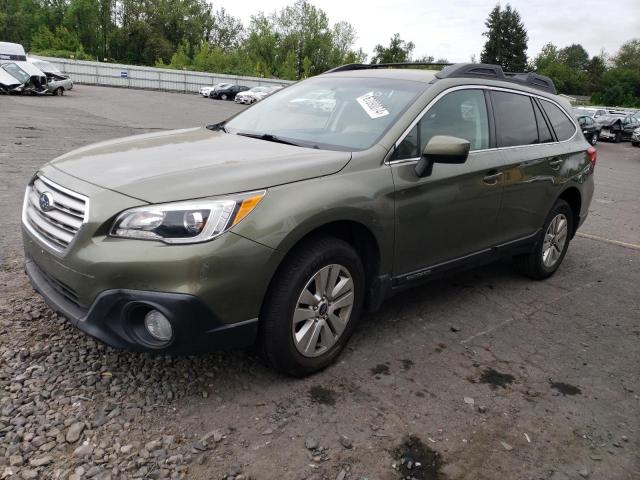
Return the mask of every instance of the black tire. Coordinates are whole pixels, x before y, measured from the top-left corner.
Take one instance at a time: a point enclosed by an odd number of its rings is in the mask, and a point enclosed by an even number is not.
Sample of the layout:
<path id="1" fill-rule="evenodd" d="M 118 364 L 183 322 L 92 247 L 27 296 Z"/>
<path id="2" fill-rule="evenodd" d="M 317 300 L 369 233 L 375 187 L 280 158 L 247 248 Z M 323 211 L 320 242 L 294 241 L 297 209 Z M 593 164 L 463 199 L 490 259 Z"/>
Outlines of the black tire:
<path id="1" fill-rule="evenodd" d="M 227 100 L 228 97 L 227 94 L 223 94 L 220 96 L 221 100 Z"/>
<path id="2" fill-rule="evenodd" d="M 58 96 L 63 96 L 64 94 L 64 88 L 60 87 L 58 87 L 54 92 L 55 95 Z"/>
<path id="3" fill-rule="evenodd" d="M 590 139 L 590 142 L 592 146 L 595 146 L 597 143 L 599 138 L 599 134 L 597 131 L 593 133 Z"/>
<path id="4" fill-rule="evenodd" d="M 320 371 L 330 365 L 340 353 L 348 341 L 354 329 L 361 312 L 365 294 L 365 279 L 363 265 L 356 251 L 345 241 L 333 237 L 323 236 L 309 240 L 294 248 L 285 259 L 272 281 L 263 306 L 260 318 L 259 345 L 262 356 L 272 367 L 284 374 L 300 377 Z M 334 345 L 321 355 L 313 357 L 303 356 L 295 346 L 293 335 L 293 314 L 298 305 L 298 298 L 311 278 L 324 267 L 333 264 L 343 265 L 350 272 L 353 283 L 354 300 L 350 316 L 344 329 Z"/>
<path id="5" fill-rule="evenodd" d="M 557 270 L 562 263 L 568 249 L 574 227 L 574 213 L 568 203 L 562 199 L 558 199 L 552 208 L 545 220 L 543 227 L 531 252 L 514 258 L 514 263 L 520 272 L 529 277 L 538 280 L 542 280 L 551 277 Z M 567 234 L 565 242 L 559 257 L 555 263 L 551 267 L 547 267 L 543 260 L 543 246 L 545 235 L 550 224 L 555 217 L 560 214 L 564 214 L 567 222 Z"/>
<path id="6" fill-rule="evenodd" d="M 640 142 L 632 142 L 632 146 L 637 147 L 639 147 L 640 146 Z"/>
<path id="7" fill-rule="evenodd" d="M 614 143 L 620 143 L 622 140 L 622 132 L 619 131 L 615 133 Z"/>

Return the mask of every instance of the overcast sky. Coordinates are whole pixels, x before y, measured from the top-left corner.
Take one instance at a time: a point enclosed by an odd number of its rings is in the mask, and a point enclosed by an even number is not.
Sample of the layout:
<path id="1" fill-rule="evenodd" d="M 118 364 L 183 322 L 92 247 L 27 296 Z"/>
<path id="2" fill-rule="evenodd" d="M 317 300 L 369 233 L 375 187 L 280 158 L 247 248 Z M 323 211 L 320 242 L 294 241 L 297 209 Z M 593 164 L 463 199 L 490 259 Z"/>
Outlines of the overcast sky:
<path id="1" fill-rule="evenodd" d="M 468 61 L 473 53 L 479 56 L 485 41 L 481 34 L 485 29 L 484 22 L 488 14 L 497 2 L 492 0 L 312 0 L 310 2 L 327 12 L 331 24 L 342 20 L 350 22 L 357 30 L 359 36 L 356 47 L 362 47 L 370 59 L 373 48 L 377 43 L 387 44 L 394 33 L 398 32 L 404 40 L 413 41 L 415 45 L 414 56 L 432 55 L 437 58 L 445 57 L 450 61 Z M 581 43 L 592 56 L 597 54 L 604 48 L 607 53 L 614 54 L 623 42 L 633 38 L 640 38 L 640 0 L 510 0 L 510 4 L 520 12 L 529 36 L 528 57 L 534 57 L 546 43 L 552 42 L 561 47 L 576 43 Z M 271 12 L 290 4 L 295 0 L 244 0 L 236 2 L 223 2 L 228 12 L 242 20 L 247 27 L 251 15 L 259 11 Z M 503 7 L 508 2 L 502 0 Z"/>

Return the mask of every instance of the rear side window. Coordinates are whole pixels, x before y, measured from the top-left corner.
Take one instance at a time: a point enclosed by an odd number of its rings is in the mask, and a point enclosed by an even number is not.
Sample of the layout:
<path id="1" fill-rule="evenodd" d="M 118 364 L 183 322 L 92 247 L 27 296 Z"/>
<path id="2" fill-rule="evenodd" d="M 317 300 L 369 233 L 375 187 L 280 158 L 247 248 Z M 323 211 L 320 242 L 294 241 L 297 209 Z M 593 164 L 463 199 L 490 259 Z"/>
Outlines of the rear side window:
<path id="1" fill-rule="evenodd" d="M 497 91 L 493 91 L 492 95 L 498 141 L 500 147 L 505 147 L 536 144 L 539 142 L 537 124 L 531 99 L 529 96 Z"/>
<path id="2" fill-rule="evenodd" d="M 538 128 L 539 140 L 540 143 L 548 143 L 554 141 L 553 136 L 541 111 L 539 107 L 534 103 L 534 108 L 536 120 Z M 588 117 L 579 117 L 586 122 L 592 120 Z"/>
<path id="3" fill-rule="evenodd" d="M 575 132 L 575 127 L 564 112 L 556 105 L 544 100 L 540 101 L 550 121 L 559 141 L 567 140 L 573 136 Z"/>

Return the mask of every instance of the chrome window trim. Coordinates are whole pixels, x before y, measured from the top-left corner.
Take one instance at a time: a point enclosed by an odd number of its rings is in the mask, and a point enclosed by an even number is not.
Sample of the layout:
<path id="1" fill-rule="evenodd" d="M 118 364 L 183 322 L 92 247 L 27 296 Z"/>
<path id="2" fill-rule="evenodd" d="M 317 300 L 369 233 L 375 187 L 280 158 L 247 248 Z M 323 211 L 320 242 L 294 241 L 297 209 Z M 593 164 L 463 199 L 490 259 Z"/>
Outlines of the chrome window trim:
<path id="1" fill-rule="evenodd" d="M 42 175 L 36 174 L 29 183 L 25 189 L 25 193 L 23 201 L 21 220 L 24 228 L 45 248 L 60 256 L 64 255 L 74 243 L 84 226 L 88 223 L 90 203 L 89 197 L 80 194 L 58 184 L 50 180 Z M 49 186 L 62 192 L 85 203 L 85 209 L 81 225 L 75 233 L 73 238 L 65 248 L 61 248 L 54 245 L 34 228 L 27 219 L 27 208 L 29 201 L 29 194 L 36 179 L 38 179 Z"/>
<path id="2" fill-rule="evenodd" d="M 407 128 L 393 145 L 394 151 L 408 134 L 414 128 L 433 105 L 446 95 L 452 92 L 460 90 L 485 90 L 500 91 L 522 95 L 547 101 L 559 107 L 560 109 L 570 121 L 574 127 L 574 132 L 572 136 L 566 140 L 526 145 L 522 145 L 503 147 L 495 147 L 470 151 L 470 155 L 477 152 L 485 152 L 525 148 L 536 147 L 547 145 L 556 145 L 572 141 L 576 136 L 579 129 L 574 119 L 567 115 L 564 108 L 556 101 L 544 96 L 503 87 L 498 87 L 483 85 L 472 85 L 470 84 L 451 87 L 443 91 L 430 101 Z M 391 160 L 385 160 L 385 164 L 390 165 L 409 163 L 414 163 L 420 160 L 419 156 L 414 158 Z"/>

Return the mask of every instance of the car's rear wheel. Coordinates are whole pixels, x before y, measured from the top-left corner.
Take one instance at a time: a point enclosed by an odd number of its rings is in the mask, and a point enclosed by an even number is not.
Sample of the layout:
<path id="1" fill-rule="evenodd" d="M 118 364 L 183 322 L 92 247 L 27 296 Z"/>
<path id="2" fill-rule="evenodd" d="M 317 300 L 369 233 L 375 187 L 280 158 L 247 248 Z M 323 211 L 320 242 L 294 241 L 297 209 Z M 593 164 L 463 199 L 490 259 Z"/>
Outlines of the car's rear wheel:
<path id="1" fill-rule="evenodd" d="M 260 345 L 263 356 L 274 368 L 288 375 L 303 376 L 322 370 L 331 364 L 343 349 L 352 333 L 362 308 L 365 286 L 363 266 L 358 254 L 347 242 L 331 237 L 318 237 L 295 248 L 284 261 L 271 285 L 261 313 L 260 324 Z"/>
<path id="2" fill-rule="evenodd" d="M 573 229 L 573 211 L 566 201 L 558 199 L 546 219 L 540 235 L 535 245 L 530 253 L 519 256 L 514 259 L 516 265 L 523 274 L 535 279 L 544 279 L 553 275 L 561 264 L 567 251 Z"/>
<path id="3" fill-rule="evenodd" d="M 640 146 L 640 142 L 632 142 L 632 146 L 636 147 Z"/>
<path id="4" fill-rule="evenodd" d="M 591 137 L 590 141 L 591 145 L 595 146 L 597 144 L 599 137 L 599 136 L 598 132 L 594 132 Z"/>
<path id="5" fill-rule="evenodd" d="M 614 143 L 620 143 L 622 140 L 622 132 L 619 131 L 615 133 Z"/>

